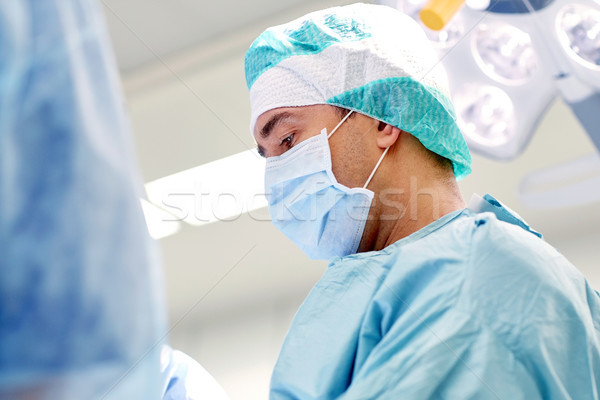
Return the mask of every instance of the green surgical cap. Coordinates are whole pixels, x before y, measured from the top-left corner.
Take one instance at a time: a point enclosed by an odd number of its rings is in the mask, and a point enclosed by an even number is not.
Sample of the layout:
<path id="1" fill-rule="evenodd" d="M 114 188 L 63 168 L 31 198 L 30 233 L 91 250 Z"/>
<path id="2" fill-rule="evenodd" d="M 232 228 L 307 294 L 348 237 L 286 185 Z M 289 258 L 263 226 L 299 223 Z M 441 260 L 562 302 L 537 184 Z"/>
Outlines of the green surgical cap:
<path id="1" fill-rule="evenodd" d="M 245 56 L 245 70 L 252 108 L 251 131 L 260 115 L 274 108 L 326 104 L 350 109 L 397 127 L 415 136 L 428 149 L 452 161 L 456 178 L 460 180 L 471 172 L 471 157 L 466 143 L 457 125 L 454 108 L 450 100 L 446 75 L 435 52 L 420 26 L 409 17 L 390 7 L 360 3 L 347 6 L 327 9 L 312 13 L 288 23 L 267 29 L 253 43 Z"/>

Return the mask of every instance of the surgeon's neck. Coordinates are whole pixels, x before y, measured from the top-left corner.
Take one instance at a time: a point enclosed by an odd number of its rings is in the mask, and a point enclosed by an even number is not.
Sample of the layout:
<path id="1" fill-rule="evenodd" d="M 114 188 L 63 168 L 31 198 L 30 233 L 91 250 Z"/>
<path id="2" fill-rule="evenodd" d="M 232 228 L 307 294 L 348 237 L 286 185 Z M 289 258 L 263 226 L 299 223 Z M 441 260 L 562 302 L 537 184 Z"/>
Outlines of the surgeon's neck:
<path id="1" fill-rule="evenodd" d="M 379 187 L 374 188 L 375 196 L 371 210 L 359 248 L 357 252 L 380 250 L 414 233 L 442 217 L 454 211 L 464 209 L 466 206 L 453 175 L 443 176 L 427 168 L 414 169 L 393 181 L 388 180 L 384 185 L 380 180 Z"/>

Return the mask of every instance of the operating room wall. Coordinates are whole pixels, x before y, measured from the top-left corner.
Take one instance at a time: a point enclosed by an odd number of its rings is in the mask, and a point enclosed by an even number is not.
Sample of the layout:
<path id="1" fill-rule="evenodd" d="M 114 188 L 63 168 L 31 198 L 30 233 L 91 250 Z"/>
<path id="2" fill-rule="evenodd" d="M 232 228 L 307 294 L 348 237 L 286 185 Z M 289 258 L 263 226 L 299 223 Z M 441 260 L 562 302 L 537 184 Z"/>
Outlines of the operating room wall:
<path id="1" fill-rule="evenodd" d="M 196 227 L 184 225 L 179 233 L 160 240 L 167 285 L 171 343 L 198 360 L 222 384 L 233 399 L 263 399 L 267 397 L 269 375 L 288 326 L 302 300 L 322 273 L 327 264 L 309 260 L 268 222 L 243 215 L 235 220 Z M 130 61 L 122 74 L 134 132 L 138 158 L 145 181 L 150 181 L 245 150 L 254 145 L 248 130 L 249 106 L 243 71 L 243 54 L 251 41 L 265 26 L 284 21 L 322 3 L 307 3 L 303 5 L 296 4 L 260 19 L 255 23 L 219 36 L 218 38 L 171 52 L 162 51 L 140 64 Z M 567 107 L 560 101 L 556 101 L 542 120 L 532 141 L 522 156 L 510 163 L 499 163 L 474 155 L 474 173 L 460 184 L 466 200 L 473 193 L 491 193 L 517 211 L 581 270 L 596 288 L 600 288 L 600 207 L 598 203 L 568 209 L 548 210 L 529 208 L 519 201 L 517 187 L 525 173 L 556 163 L 592 153 L 591 143 Z M 152 39 L 139 44 L 152 54 Z M 109 14 L 111 27 L 121 23 Z"/>

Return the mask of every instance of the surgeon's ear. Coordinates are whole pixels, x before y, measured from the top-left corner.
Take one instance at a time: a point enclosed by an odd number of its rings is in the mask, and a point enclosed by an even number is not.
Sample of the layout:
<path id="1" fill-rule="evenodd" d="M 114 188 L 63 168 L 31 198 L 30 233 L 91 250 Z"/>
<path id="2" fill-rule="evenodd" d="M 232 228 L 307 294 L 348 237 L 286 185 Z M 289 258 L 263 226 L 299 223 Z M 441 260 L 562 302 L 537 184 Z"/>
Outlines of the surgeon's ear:
<path id="1" fill-rule="evenodd" d="M 383 122 L 379 122 L 378 130 L 376 136 L 376 140 L 378 148 L 384 149 L 390 147 L 398 140 L 401 130 L 394 126 L 387 124 Z"/>

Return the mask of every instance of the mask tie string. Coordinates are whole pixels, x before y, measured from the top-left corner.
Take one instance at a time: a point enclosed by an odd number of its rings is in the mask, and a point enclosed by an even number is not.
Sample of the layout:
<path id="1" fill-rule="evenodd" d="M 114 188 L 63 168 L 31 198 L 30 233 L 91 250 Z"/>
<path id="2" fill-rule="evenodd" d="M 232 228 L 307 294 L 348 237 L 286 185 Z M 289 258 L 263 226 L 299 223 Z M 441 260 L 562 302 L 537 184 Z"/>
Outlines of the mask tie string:
<path id="1" fill-rule="evenodd" d="M 346 115 L 329 134 L 327 137 L 328 140 L 342 124 L 353 112 L 351 109 Z"/>
<path id="2" fill-rule="evenodd" d="M 367 180 L 363 187 L 365 190 L 372 179 L 375 173 L 380 165 L 382 161 L 389 149 L 389 147 L 387 147 L 384 151 L 373 170 Z"/>

